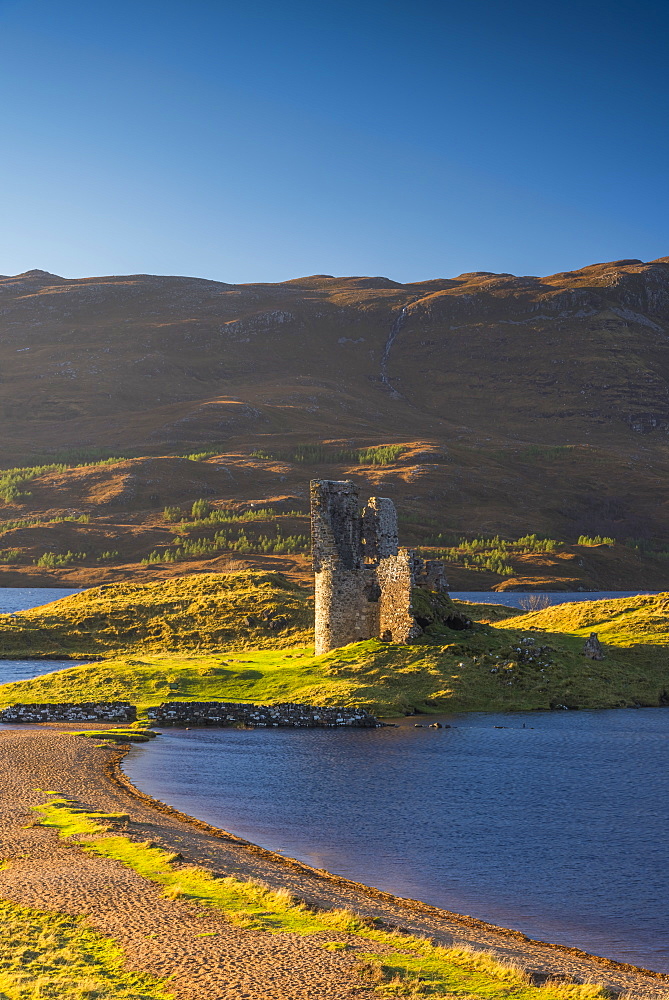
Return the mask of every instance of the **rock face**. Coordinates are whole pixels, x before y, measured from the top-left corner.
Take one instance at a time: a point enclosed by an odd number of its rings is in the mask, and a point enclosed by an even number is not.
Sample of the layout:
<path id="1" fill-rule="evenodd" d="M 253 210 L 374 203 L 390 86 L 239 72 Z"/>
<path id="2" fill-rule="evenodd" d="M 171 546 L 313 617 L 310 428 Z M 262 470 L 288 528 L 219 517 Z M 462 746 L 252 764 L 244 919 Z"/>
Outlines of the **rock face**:
<path id="1" fill-rule="evenodd" d="M 16 704 L 5 709 L 0 714 L 0 721 L 4 723 L 16 722 L 21 723 L 65 722 L 96 721 L 100 722 L 127 723 L 134 722 L 137 717 L 137 708 L 126 702 L 114 703 L 86 703 L 78 704 L 72 703 L 50 704 Z"/>
<path id="2" fill-rule="evenodd" d="M 287 727 L 332 728 L 339 727 L 374 728 L 384 725 L 364 709 L 337 707 L 321 707 L 288 703 L 271 706 L 217 702 L 170 702 L 148 710 L 149 719 L 161 725 L 183 725 L 224 727 L 239 724 L 257 727 Z"/>
<path id="3" fill-rule="evenodd" d="M 356 641 L 374 638 L 403 644 L 421 635 L 422 629 L 412 610 L 412 594 L 416 586 L 443 594 L 447 585 L 443 564 L 433 560 L 425 562 L 411 550 L 399 546 L 396 509 L 389 498 L 371 497 L 360 514 L 359 490 L 353 481 L 313 480 L 311 484 L 311 515 L 313 564 L 315 576 L 315 647 L 317 655 Z"/>
<path id="4" fill-rule="evenodd" d="M 593 660 L 602 660 L 604 657 L 604 651 L 597 634 L 593 632 L 586 641 L 583 648 L 583 655 Z"/>

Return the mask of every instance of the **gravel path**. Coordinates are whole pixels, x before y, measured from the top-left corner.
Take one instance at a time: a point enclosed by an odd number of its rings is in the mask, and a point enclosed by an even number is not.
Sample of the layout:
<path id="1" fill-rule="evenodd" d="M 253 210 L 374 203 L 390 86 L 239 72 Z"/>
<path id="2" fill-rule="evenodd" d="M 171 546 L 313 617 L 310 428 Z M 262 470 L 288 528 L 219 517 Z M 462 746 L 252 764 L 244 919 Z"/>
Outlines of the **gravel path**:
<path id="1" fill-rule="evenodd" d="M 332 953 L 323 950 L 317 938 L 237 929 L 211 909 L 191 902 L 163 898 L 158 887 L 117 862 L 84 852 L 77 846 L 59 839 L 55 830 L 30 825 L 36 817 L 30 806 L 42 804 L 46 797 L 36 789 L 59 791 L 87 808 L 128 813 L 131 818 L 127 833 L 136 840 L 147 840 L 183 854 L 183 864 L 197 864 L 215 873 L 260 879 L 274 887 L 285 887 L 302 900 L 328 908 L 348 906 L 360 913 L 433 938 L 444 944 L 467 944 L 516 961 L 537 977 L 556 975 L 597 982 L 638 999 L 669 998 L 669 976 L 649 973 L 562 947 L 531 941 L 522 935 L 412 901 L 403 900 L 282 858 L 178 813 L 135 790 L 118 768 L 124 752 L 70 735 L 63 726 L 0 731 L 0 859 L 12 862 L 0 872 L 0 897 L 24 905 L 88 917 L 93 927 L 117 940 L 126 951 L 130 968 L 167 977 L 175 997 L 195 1000 L 378 1000 L 378 994 L 357 977 L 355 951 Z"/>

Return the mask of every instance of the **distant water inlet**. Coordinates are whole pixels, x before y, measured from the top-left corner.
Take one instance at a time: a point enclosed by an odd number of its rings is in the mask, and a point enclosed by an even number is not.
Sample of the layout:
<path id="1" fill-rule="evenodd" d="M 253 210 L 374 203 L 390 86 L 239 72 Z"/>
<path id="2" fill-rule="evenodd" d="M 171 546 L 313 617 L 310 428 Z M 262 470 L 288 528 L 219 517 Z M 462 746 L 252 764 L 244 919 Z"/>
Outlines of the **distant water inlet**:
<path id="1" fill-rule="evenodd" d="M 12 614 L 48 603 L 80 592 L 76 589 L 46 588 L 0 588 L 0 614 Z M 6 660 L 0 659 L 0 684 L 30 679 L 44 674 L 79 665 L 82 661 L 20 659 Z"/>
<path id="2" fill-rule="evenodd" d="M 669 805 L 669 709 L 614 710 L 616 711 L 454 715 L 440 720 L 452 728 L 428 729 L 433 717 L 414 717 L 393 728 L 362 730 L 168 730 L 148 747 L 134 748 L 124 764 L 128 776 L 142 790 L 186 812 L 258 844 L 363 883 L 522 931 L 528 935 L 669 973 L 669 848 L 666 834 Z"/>

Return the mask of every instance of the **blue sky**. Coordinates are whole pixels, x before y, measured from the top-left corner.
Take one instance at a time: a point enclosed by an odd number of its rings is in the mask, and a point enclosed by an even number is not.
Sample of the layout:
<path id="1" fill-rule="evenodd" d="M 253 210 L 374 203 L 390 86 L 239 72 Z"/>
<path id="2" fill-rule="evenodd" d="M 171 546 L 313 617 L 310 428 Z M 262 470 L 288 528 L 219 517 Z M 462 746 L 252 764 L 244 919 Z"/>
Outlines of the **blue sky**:
<path id="1" fill-rule="evenodd" d="M 229 282 L 278 281 L 307 274 L 384 274 L 401 282 L 480 270 L 542 274 L 622 257 L 648 259 L 669 255 L 669 3 L 571 2 L 376 2 L 204 2 L 0 0 L 1 144 L 0 274 L 40 268 L 69 276 L 146 272 L 195 275 Z"/>

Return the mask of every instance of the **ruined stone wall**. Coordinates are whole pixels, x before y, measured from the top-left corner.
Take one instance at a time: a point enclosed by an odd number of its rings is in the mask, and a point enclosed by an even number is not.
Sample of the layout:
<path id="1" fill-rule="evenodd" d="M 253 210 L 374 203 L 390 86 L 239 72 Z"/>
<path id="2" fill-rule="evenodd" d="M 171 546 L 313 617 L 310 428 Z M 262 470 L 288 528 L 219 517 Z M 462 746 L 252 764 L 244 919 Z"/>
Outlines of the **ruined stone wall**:
<path id="1" fill-rule="evenodd" d="M 219 727 L 239 725 L 263 727 L 338 728 L 342 727 L 373 728 L 383 725 L 364 709 L 335 706 L 322 707 L 291 703 L 268 706 L 238 703 L 212 702 L 208 703 L 188 702 L 170 702 L 147 710 L 149 720 L 157 724 L 164 725 L 210 726 Z"/>
<path id="2" fill-rule="evenodd" d="M 384 725 L 364 709 L 338 706 L 323 707 L 292 703 L 267 706 L 244 703 L 209 702 L 171 702 L 147 709 L 147 715 L 152 723 L 164 725 L 211 726 L 217 727 L 239 725 L 263 727 L 282 727 L 335 728 L 343 727 L 372 728 Z M 16 704 L 0 711 L 0 723 L 86 722 L 129 723 L 136 721 L 137 709 L 128 703 L 67 703 L 63 704 Z"/>
<path id="3" fill-rule="evenodd" d="M 408 548 L 400 548 L 396 555 L 389 555 L 379 561 L 376 572 L 380 590 L 378 626 L 377 636 L 384 641 L 391 641 L 397 643 L 405 643 L 419 636 L 422 630 L 416 621 L 411 609 L 411 597 L 414 584 L 413 575 L 413 553 Z"/>
<path id="4" fill-rule="evenodd" d="M 369 499 L 363 513 L 359 513 L 359 492 L 351 481 L 311 481 L 313 558 L 315 578 L 315 643 L 317 655 L 353 642 L 373 637 L 402 644 L 416 637 L 422 632 L 411 610 L 412 589 L 417 585 L 435 590 L 445 590 L 446 582 L 442 564 L 432 560 L 425 563 L 410 550 L 399 547 L 396 509 L 390 499 L 375 497 Z"/>
<path id="5" fill-rule="evenodd" d="M 313 566 L 315 577 L 315 646 L 317 655 L 367 637 L 366 581 L 362 549 L 362 528 L 359 513 L 359 492 L 354 483 L 347 481 L 311 481 L 311 515 Z"/>
<path id="6" fill-rule="evenodd" d="M 0 721 L 4 723 L 36 723 L 64 721 L 69 722 L 101 722 L 128 723 L 136 721 L 137 715 L 136 707 L 124 702 L 117 703 L 84 703 L 14 704 L 0 712 Z"/>

